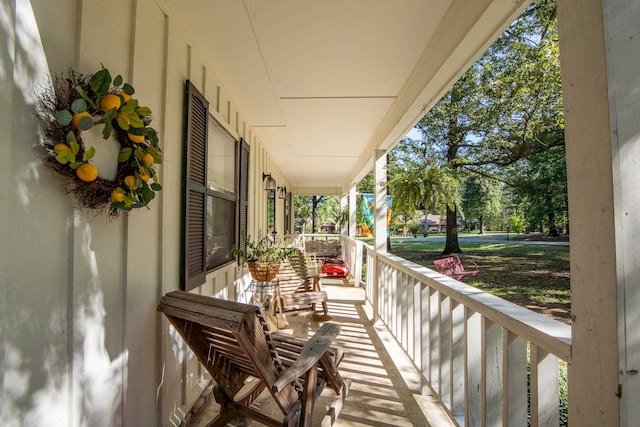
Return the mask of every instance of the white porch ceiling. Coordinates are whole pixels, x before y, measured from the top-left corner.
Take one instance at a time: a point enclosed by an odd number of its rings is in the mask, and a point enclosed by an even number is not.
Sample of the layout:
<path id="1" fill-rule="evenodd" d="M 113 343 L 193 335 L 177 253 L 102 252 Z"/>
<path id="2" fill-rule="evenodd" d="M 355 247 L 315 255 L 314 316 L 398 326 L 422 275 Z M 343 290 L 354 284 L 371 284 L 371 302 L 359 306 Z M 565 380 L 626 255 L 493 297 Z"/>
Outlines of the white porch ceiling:
<path id="1" fill-rule="evenodd" d="M 164 0 L 194 43 L 194 47 L 211 60 L 215 75 L 273 158 L 284 179 L 299 193 L 340 194 L 371 170 L 374 150 L 391 148 L 407 133 L 415 123 L 518 14 L 529 1 L 513 0 Z"/>

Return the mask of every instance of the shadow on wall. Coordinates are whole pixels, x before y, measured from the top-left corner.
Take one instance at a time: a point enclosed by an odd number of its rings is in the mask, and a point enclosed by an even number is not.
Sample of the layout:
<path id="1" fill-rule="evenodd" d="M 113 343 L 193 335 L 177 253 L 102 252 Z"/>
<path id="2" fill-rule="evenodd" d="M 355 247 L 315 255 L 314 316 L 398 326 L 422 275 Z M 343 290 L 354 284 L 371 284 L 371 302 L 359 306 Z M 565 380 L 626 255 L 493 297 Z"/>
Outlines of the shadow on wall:
<path id="1" fill-rule="evenodd" d="M 72 210 L 59 199 L 63 194 L 57 182 L 49 182 L 49 174 L 38 159 L 37 125 L 34 121 L 39 90 L 44 89 L 48 67 L 33 10 L 28 0 L 0 3 L 0 91 L 0 95 L 7 105 L 0 123 L 4 136 L 0 148 L 3 170 L 0 174 L 0 182 L 5 188 L 0 216 L 0 259 L 7 263 L 0 267 L 0 280 L 2 291 L 0 299 L 0 378 L 2 389 L 0 420 L 4 426 L 43 425 L 81 425 L 102 426 L 122 424 L 122 400 L 126 387 L 128 353 L 126 349 L 112 359 L 105 346 L 105 312 L 102 287 L 95 254 L 91 247 L 92 231 L 90 225 L 73 220 Z M 80 289 L 73 289 L 72 269 L 86 272 L 87 280 Z M 78 248 L 77 265 L 70 266 L 73 245 Z M 65 253 L 56 252 L 65 247 Z"/>

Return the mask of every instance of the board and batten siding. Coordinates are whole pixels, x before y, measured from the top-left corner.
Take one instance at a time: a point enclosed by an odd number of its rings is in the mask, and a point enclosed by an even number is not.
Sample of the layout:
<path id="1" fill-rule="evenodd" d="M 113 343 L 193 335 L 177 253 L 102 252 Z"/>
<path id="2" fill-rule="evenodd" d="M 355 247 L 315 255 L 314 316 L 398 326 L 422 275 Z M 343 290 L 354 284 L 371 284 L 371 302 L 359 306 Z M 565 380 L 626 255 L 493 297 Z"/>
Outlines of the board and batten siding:
<path id="1" fill-rule="evenodd" d="M 257 233 L 266 221 L 262 173 L 272 160 L 256 136 L 215 74 L 216 63 L 202 55 L 162 0 L 117 0 L 106 2 L 83 0 L 19 0 L 3 4 L 0 40 L 9 49 L 0 49 L 0 133 L 0 318 L 2 402 L 0 417 L 5 425 L 92 426 L 131 425 L 178 425 L 200 395 L 207 380 L 194 357 L 155 308 L 162 294 L 179 288 L 184 89 L 186 80 L 194 81 L 212 104 L 211 113 L 238 140 L 243 137 L 251 147 L 248 218 L 251 233 Z M 158 169 L 163 189 L 147 208 L 114 219 L 76 208 L 58 178 L 41 163 L 35 149 L 39 131 L 33 118 L 37 104 L 36 90 L 46 84 L 46 76 L 73 69 L 87 74 L 98 70 L 102 64 L 135 86 L 135 97 L 153 110 L 153 126 L 159 133 L 165 161 Z M 242 271 L 231 265 L 208 274 L 205 283 L 193 292 L 231 298 L 242 298 Z"/>

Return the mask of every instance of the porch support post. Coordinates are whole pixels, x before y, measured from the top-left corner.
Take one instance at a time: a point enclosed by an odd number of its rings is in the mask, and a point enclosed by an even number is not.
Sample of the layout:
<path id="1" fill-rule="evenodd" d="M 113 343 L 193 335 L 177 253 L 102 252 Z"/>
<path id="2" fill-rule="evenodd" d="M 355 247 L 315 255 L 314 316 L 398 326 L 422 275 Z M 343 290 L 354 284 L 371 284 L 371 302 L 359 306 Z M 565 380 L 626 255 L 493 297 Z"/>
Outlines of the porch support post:
<path id="1" fill-rule="evenodd" d="M 382 150 L 376 150 L 374 154 L 374 198 L 375 202 L 374 223 L 374 240 L 375 258 L 373 285 L 373 322 L 377 321 L 380 317 L 379 290 L 383 272 L 379 261 L 378 254 L 387 252 L 387 235 L 386 216 L 387 210 L 386 195 L 387 197 L 386 184 L 387 177 L 386 170 L 387 158 L 386 151 Z"/>
<path id="2" fill-rule="evenodd" d="M 349 190 L 348 196 L 349 214 L 349 225 L 348 234 L 350 238 L 355 239 L 356 235 L 357 223 L 357 219 L 356 212 L 357 208 L 356 193 L 356 185 L 353 185 Z"/>
<path id="3" fill-rule="evenodd" d="M 638 100 L 640 84 L 640 31 L 636 23 L 640 20 L 640 1 L 595 0 L 586 2 L 558 0 L 558 17 L 566 132 L 567 168 L 571 233 L 572 344 L 572 361 L 569 371 L 569 416 L 571 425 L 634 425 L 640 417 L 640 375 L 634 375 L 634 370 L 640 369 L 640 336 L 636 325 L 640 309 L 640 276 L 637 269 L 640 264 L 640 185 L 640 169 L 637 162 L 640 157 L 640 104 Z"/>

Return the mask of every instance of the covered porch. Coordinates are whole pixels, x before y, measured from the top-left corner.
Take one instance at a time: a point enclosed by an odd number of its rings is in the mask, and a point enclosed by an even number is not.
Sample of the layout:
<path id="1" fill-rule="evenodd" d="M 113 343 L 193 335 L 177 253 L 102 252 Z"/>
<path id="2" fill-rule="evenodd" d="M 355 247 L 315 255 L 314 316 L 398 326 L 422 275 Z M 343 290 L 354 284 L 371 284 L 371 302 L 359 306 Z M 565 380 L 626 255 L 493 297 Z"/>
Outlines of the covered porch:
<path id="1" fill-rule="evenodd" d="M 198 242 L 208 237 L 205 221 L 211 219 L 237 242 L 241 226 L 249 235 L 291 230 L 290 200 L 293 195 L 337 195 L 350 210 L 350 227 L 341 235 L 343 255 L 357 278 L 364 277 L 365 304 L 334 298 L 331 311 L 346 325 L 343 341 L 380 340 L 388 333 L 407 356 L 407 366 L 421 374 L 403 383 L 398 369 L 364 349 L 375 373 L 379 362 L 386 368 L 376 376 L 377 391 L 355 390 L 347 405 L 354 405 L 350 423 L 390 415 L 400 424 L 420 420 L 422 396 L 433 397 L 458 425 L 527 425 L 527 360 L 531 367 L 531 425 L 555 425 L 558 415 L 558 363 L 568 362 L 569 422 L 576 426 L 631 426 L 640 416 L 640 332 L 640 238 L 639 134 L 640 2 L 558 0 L 571 234 L 572 326 L 559 325 L 385 253 L 385 156 L 470 65 L 529 4 L 530 0 L 356 0 L 352 1 L 168 0 L 17 0 L 0 2 L 0 131 L 0 353 L 1 421 L 8 426 L 180 426 L 208 383 L 194 357 L 156 309 L 162 295 L 184 287 L 186 248 L 184 241 L 187 155 L 185 86 L 198 87 L 210 108 L 204 120 L 222 143 L 208 150 L 212 166 L 199 185 L 227 207 L 226 215 L 208 214 L 201 199 Z M 134 95 L 152 110 L 165 162 L 157 166 L 162 188 L 148 208 L 108 218 L 78 203 L 55 173 L 43 165 L 38 121 L 39 91 L 50 76 L 70 69 L 92 74 L 103 64 L 137 88 Z M 231 255 L 211 267 L 205 264 L 220 242 L 214 241 L 197 254 L 198 280 L 190 292 L 242 301 L 250 277 Z M 354 241 L 356 183 L 371 170 L 375 170 L 376 239 L 369 248 Z M 247 174 L 242 176 L 231 166 L 225 194 L 207 176 L 236 163 L 240 145 Z M 267 175 L 285 198 L 268 197 L 264 187 Z M 362 363 L 356 347 L 352 363 Z"/>

